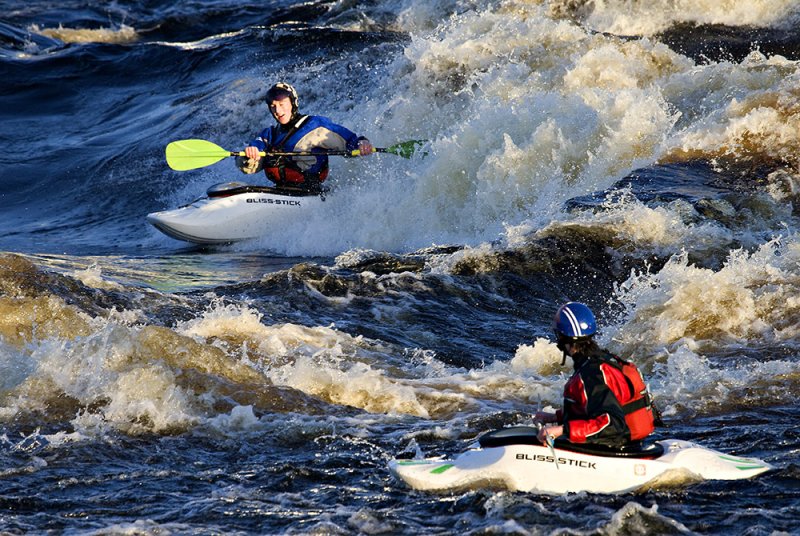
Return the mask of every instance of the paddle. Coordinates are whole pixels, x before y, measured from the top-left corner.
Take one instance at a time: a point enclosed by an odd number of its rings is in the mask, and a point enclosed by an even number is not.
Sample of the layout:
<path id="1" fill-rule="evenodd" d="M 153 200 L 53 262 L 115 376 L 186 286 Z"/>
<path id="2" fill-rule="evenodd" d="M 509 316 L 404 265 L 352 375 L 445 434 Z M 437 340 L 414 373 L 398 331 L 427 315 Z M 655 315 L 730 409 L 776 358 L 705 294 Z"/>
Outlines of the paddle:
<path id="1" fill-rule="evenodd" d="M 549 449 L 552 456 L 557 469 L 560 469 L 557 458 L 556 457 L 554 445 L 554 438 L 550 434 L 546 434 L 545 441 Z M 538 397 L 536 414 L 538 415 L 541 410 L 541 396 Z M 538 427 L 540 431 L 545 425 L 541 422 L 537 422 Z"/>
<path id="2" fill-rule="evenodd" d="M 183 171 L 205 167 L 231 156 L 246 156 L 243 151 L 235 152 L 229 151 L 209 141 L 197 139 L 190 139 L 171 142 L 166 146 L 166 159 L 170 168 L 179 171 Z M 348 151 L 344 150 L 320 150 L 318 151 L 273 152 L 260 152 L 261 156 L 319 156 L 323 155 L 334 156 L 360 156 L 359 150 Z M 424 144 L 428 140 L 411 140 L 383 148 L 374 148 L 375 152 L 395 154 L 408 159 L 414 154 L 418 147 Z"/>
<path id="3" fill-rule="evenodd" d="M 554 446 L 554 440 L 552 436 L 548 434 L 546 436 L 546 441 L 547 445 L 549 448 L 555 464 L 557 469 L 560 469 L 558 460 L 556 457 Z"/>

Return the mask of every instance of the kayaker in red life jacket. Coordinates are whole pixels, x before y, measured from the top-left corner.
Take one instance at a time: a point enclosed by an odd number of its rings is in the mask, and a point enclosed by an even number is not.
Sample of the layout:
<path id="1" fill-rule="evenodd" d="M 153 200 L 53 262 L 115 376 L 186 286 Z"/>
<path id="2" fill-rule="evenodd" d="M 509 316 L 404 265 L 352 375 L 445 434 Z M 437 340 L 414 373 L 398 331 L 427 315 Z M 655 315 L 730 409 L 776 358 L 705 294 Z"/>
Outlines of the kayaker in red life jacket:
<path id="1" fill-rule="evenodd" d="M 367 138 L 360 137 L 348 129 L 324 117 L 303 115 L 298 112 L 298 96 L 296 90 L 289 84 L 280 82 L 270 88 L 266 97 L 268 107 L 277 124 L 265 129 L 244 150 L 246 157 L 237 157 L 237 166 L 245 173 L 250 174 L 263 170 L 269 179 L 279 187 L 291 187 L 314 191 L 321 191 L 321 184 L 328 176 L 328 159 L 327 155 L 296 157 L 260 157 L 260 152 L 280 151 L 280 152 L 326 150 L 342 150 L 351 151 L 358 149 L 362 156 L 370 154 L 375 150 Z"/>
<path id="2" fill-rule="evenodd" d="M 573 362 L 574 372 L 564 387 L 564 408 L 556 412 L 537 412 L 535 419 L 544 424 L 537 438 L 545 445 L 548 437 L 578 443 L 591 444 L 614 448 L 622 448 L 643 439 L 654 430 L 657 412 L 652 405 L 652 399 L 639 372 L 633 364 L 599 348 L 593 337 L 598 330 L 594 315 L 585 304 L 570 301 L 559 308 L 554 319 L 554 327 L 558 348 L 563 352 L 564 362 L 569 355 Z"/>

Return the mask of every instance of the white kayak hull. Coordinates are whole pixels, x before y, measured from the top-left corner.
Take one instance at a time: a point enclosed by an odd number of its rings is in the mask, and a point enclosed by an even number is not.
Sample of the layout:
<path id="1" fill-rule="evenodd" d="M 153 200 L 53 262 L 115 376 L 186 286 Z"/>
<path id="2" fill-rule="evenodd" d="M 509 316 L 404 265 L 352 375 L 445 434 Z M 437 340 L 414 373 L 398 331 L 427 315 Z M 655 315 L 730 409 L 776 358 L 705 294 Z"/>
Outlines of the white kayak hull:
<path id="1" fill-rule="evenodd" d="M 284 228 L 308 219 L 312 213 L 322 208 L 325 202 L 324 197 L 318 194 L 289 193 L 269 187 L 252 186 L 239 183 L 224 183 L 210 188 L 208 195 L 180 208 L 147 214 L 147 221 L 166 235 L 176 239 L 202 245 L 224 244 L 259 238 L 276 229 Z"/>
<path id="2" fill-rule="evenodd" d="M 736 480 L 749 478 L 770 470 L 772 466 L 760 460 L 727 455 L 691 442 L 671 439 L 655 442 L 661 454 L 653 458 L 635 458 L 600 456 L 530 444 L 514 444 L 485 448 L 476 443 L 468 450 L 453 459 L 391 460 L 388 465 L 391 472 L 410 487 L 417 490 L 444 492 L 486 488 L 549 494 L 562 494 L 571 492 L 622 493 L 660 484 L 667 485 L 704 480 Z"/>

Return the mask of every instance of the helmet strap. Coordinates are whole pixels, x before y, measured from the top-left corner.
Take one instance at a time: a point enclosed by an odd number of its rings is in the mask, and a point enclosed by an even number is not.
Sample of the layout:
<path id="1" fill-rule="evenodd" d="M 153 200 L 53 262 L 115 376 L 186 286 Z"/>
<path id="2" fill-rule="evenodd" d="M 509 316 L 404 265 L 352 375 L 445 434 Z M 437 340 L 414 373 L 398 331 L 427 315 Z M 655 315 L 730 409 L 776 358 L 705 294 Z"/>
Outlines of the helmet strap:
<path id="1" fill-rule="evenodd" d="M 561 366 L 564 366 L 568 355 L 566 346 L 569 342 L 566 337 L 556 331 L 556 345 L 558 349 L 562 352 L 562 359 Z"/>

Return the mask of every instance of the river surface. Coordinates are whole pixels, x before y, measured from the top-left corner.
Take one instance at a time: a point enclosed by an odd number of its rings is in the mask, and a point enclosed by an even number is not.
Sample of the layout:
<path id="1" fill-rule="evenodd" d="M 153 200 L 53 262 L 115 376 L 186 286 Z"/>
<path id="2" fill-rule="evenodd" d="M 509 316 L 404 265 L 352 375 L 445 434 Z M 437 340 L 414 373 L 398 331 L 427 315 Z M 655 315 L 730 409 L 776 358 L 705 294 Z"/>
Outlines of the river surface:
<path id="1" fill-rule="evenodd" d="M 29 2 L 0 1 L 0 532 L 4 534 L 729 534 L 800 535 L 800 247 L 800 5 L 796 0 L 605 2 L 575 0 L 197 1 Z M 529 423 L 538 406 L 558 408 L 569 371 L 551 339 L 550 322 L 559 303 L 583 300 L 598 313 L 601 345 L 634 360 L 645 373 L 667 423 L 654 437 L 687 439 L 731 454 L 765 459 L 775 470 L 750 480 L 693 482 L 690 478 L 639 492 L 611 496 L 577 493 L 561 496 L 479 489 L 440 495 L 409 490 L 386 470 L 390 458 L 456 454 L 487 429 Z M 414 157 L 332 158 L 328 210 L 249 242 L 206 249 L 171 239 L 147 224 L 146 214 L 188 203 L 219 182 L 267 179 L 239 174 L 230 160 L 180 173 L 167 167 L 163 150 L 170 141 L 197 137 L 237 151 L 272 121 L 263 100 L 270 85 L 281 79 L 298 88 L 301 111 L 330 117 L 383 147 L 407 140 L 428 140 Z"/>

